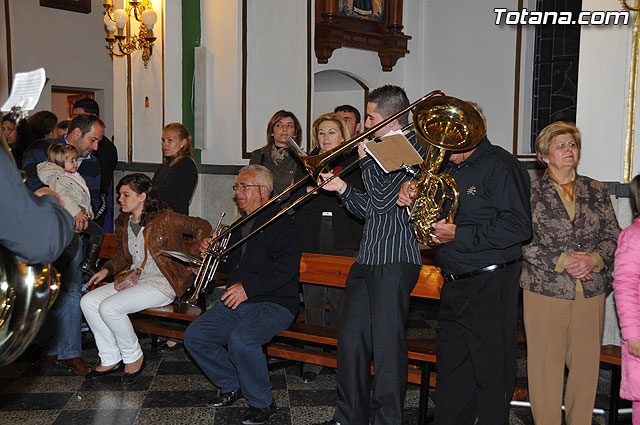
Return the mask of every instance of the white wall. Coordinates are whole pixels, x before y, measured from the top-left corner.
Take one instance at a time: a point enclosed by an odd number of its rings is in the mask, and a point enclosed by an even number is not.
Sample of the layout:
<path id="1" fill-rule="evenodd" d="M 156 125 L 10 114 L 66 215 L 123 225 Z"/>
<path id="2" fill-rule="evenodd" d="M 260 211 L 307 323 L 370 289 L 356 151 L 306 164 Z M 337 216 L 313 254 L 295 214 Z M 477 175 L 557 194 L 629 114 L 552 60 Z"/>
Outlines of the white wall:
<path id="1" fill-rule="evenodd" d="M 269 119 L 277 110 L 284 109 L 293 112 L 300 121 L 302 128 L 306 128 L 307 90 L 307 62 L 306 58 L 307 44 L 306 16 L 307 12 L 306 1 L 272 0 L 268 2 L 248 1 L 247 26 L 248 41 L 247 46 L 247 116 L 252 125 L 247 127 L 247 150 L 251 151 L 266 145 L 266 126 Z"/>
<path id="2" fill-rule="evenodd" d="M 517 0 L 468 1 L 464 0 L 450 0 L 446 1 L 426 0 L 422 9 L 421 48 L 424 53 L 421 58 L 421 84 L 425 93 L 435 89 L 443 90 L 448 95 L 475 102 L 482 107 L 487 121 L 487 134 L 492 143 L 501 146 L 511 152 L 513 140 L 513 115 L 516 38 L 516 26 L 495 25 L 494 7 L 502 7 L 517 11 Z"/>
<path id="3" fill-rule="evenodd" d="M 311 76 L 320 71 L 335 70 L 355 75 L 371 88 L 390 83 L 404 86 L 412 101 L 434 89 L 441 89 L 454 96 L 475 101 L 483 107 L 488 123 L 488 134 L 492 142 L 512 152 L 516 50 L 516 26 L 495 25 L 495 7 L 517 10 L 517 0 L 493 0 L 489 2 L 471 2 L 464 0 L 404 0 L 404 32 L 412 37 L 407 46 L 412 53 L 398 61 L 391 72 L 382 72 L 377 53 L 348 48 L 336 49 L 327 64 L 318 64 L 314 54 L 310 64 L 306 63 L 307 11 L 305 1 L 273 0 L 269 2 L 249 2 L 248 17 L 247 141 L 249 150 L 262 146 L 265 141 L 264 131 L 267 120 L 276 109 L 293 109 L 304 125 L 333 102 L 330 94 L 312 92 L 311 99 L 307 99 L 307 67 L 311 65 Z M 631 26 L 602 28 L 584 26 L 582 32 L 578 103 L 578 125 L 583 130 L 585 143 L 580 171 L 603 180 L 620 180 L 621 175 L 630 32 Z M 215 58 L 211 78 L 214 86 L 205 120 L 208 143 L 202 157 L 204 164 L 243 164 L 247 161 L 241 158 L 242 58 L 241 0 L 207 0 L 202 2 L 202 43 Z M 525 27 L 523 33 L 519 129 L 520 145 L 529 143 L 532 42 L 532 27 Z M 151 143 L 150 147 L 140 147 L 134 159 L 160 161 L 156 144 L 160 126 L 155 124 L 148 130 L 140 111 L 133 111 L 136 118 L 136 145 Z M 179 79 L 166 76 L 179 68 L 167 60 L 165 82 L 167 99 L 174 98 Z M 583 10 L 620 9 L 616 0 L 585 0 Z M 164 40 L 168 49 L 179 47 L 179 33 L 175 31 Z M 311 116 L 306 116 L 307 103 L 312 105 Z M 636 151 L 636 167 L 640 162 L 639 147 Z M 525 7 L 532 9 L 532 0 L 525 0 Z"/>
<path id="4" fill-rule="evenodd" d="M 632 19 L 628 25 L 593 26 L 583 26 L 581 32 L 577 116 L 577 125 L 582 133 L 582 156 L 579 167 L 579 173 L 604 181 L 623 181 L 624 142 L 626 123 L 626 107 L 629 72 L 629 60 L 632 31 Z M 583 0 L 583 10 L 620 10 L 620 5 L 617 0 Z M 635 147 L 635 175 L 640 171 L 640 146 Z M 636 146 L 640 131 L 640 122 L 636 119 Z"/>
<path id="5" fill-rule="evenodd" d="M 213 73 L 210 77 L 213 81 L 213 98 L 207 101 L 207 110 L 205 120 L 205 136 L 207 140 L 207 148 L 202 153 L 202 162 L 208 164 L 239 164 L 248 162 L 241 159 L 241 86 L 242 82 L 241 73 L 242 68 L 241 43 L 241 1 L 235 0 L 202 0 L 202 46 L 206 47 L 213 56 Z"/>
<path id="6" fill-rule="evenodd" d="M 85 14 L 38 6 L 39 2 L 35 0 L 23 1 L 10 1 L 12 53 L 13 72 L 29 71 L 41 67 L 45 68 L 47 77 L 51 79 L 44 92 L 36 110 L 51 109 L 51 85 L 94 90 L 103 90 L 104 99 L 102 104 L 101 116 L 108 128 L 107 133 L 113 128 L 113 92 L 112 85 L 113 73 L 111 61 L 105 48 L 102 0 L 92 0 L 92 10 L 90 14 Z"/>
<path id="7" fill-rule="evenodd" d="M 160 163 L 162 159 L 160 140 L 163 124 L 168 122 L 181 121 L 182 84 L 181 51 L 181 5 L 179 0 L 166 0 L 162 2 L 156 1 L 152 3 L 158 19 L 153 29 L 156 39 L 151 57 L 146 68 L 142 59 L 142 53 L 139 49 L 131 54 L 131 94 L 132 104 L 131 111 L 133 123 L 132 129 L 133 153 L 132 160 L 136 162 L 145 162 Z M 114 57 L 113 68 L 114 111 L 116 128 L 115 141 L 120 161 L 127 161 L 128 130 L 127 123 L 128 114 L 127 105 L 127 69 L 125 57 Z M 132 33 L 137 33 L 140 25 L 132 24 Z M 113 3 L 120 8 L 121 0 Z M 168 34 L 162 34 L 165 29 Z"/>

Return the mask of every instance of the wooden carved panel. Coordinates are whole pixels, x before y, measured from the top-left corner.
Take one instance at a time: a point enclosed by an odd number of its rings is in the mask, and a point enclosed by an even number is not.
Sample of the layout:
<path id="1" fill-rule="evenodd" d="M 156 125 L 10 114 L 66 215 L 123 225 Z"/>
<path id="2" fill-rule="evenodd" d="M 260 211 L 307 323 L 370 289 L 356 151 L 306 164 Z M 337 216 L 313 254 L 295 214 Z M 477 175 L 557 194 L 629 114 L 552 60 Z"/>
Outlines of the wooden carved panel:
<path id="1" fill-rule="evenodd" d="M 376 0 L 361 2 L 354 0 L 317 0 L 315 14 L 315 53 L 319 64 L 326 64 L 334 51 L 342 46 L 378 52 L 383 71 L 390 71 L 400 58 L 408 54 L 407 43 L 411 36 L 405 35 L 402 31 L 403 0 Z M 365 4 L 364 10 L 356 8 L 361 4 Z"/>

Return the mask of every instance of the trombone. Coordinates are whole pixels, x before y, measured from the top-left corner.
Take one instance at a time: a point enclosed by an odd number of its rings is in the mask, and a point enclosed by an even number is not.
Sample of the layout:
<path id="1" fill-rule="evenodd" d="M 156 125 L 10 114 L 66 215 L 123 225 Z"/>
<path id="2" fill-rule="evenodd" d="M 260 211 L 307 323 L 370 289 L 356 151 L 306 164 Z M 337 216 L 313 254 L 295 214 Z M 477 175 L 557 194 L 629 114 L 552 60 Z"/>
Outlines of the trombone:
<path id="1" fill-rule="evenodd" d="M 281 193 L 271 198 L 264 204 L 253 212 L 240 219 L 219 234 L 212 244 L 226 237 L 229 233 L 249 220 L 279 199 L 285 194 L 299 186 L 309 178 L 316 182 L 319 175 L 328 165 L 338 157 L 349 152 L 360 142 L 396 119 L 413 109 L 433 96 L 446 96 L 442 90 L 434 90 L 366 131 L 335 148 L 331 150 L 315 156 L 305 156 L 299 148 L 290 149 L 296 153 L 307 174 L 290 185 Z M 223 249 L 214 255 L 223 256 L 236 247 L 241 244 L 292 208 L 300 203 L 359 162 L 359 158 L 325 181 L 315 189 L 307 193 L 281 210 L 270 219 L 227 248 Z M 407 131 L 414 124 L 410 124 L 401 130 Z"/>
<path id="2" fill-rule="evenodd" d="M 194 282 L 194 291 L 192 295 L 188 300 L 184 301 L 187 304 L 197 307 L 200 294 L 205 292 L 207 286 L 214 276 L 221 260 L 222 255 L 218 255 L 218 252 L 225 249 L 231 236 L 231 232 L 227 232 L 225 237 L 221 239 L 216 238 L 210 242 L 206 254 L 202 261 Z M 217 235 L 227 227 L 221 223 L 226 213 L 222 212 L 214 231 Z"/>

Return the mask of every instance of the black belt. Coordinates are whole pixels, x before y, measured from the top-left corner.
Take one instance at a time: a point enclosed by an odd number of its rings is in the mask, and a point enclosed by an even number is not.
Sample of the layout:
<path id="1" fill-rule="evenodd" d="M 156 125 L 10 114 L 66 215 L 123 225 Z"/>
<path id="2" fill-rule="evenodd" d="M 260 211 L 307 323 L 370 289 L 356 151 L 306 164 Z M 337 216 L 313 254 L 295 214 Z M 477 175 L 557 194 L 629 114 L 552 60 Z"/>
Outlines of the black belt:
<path id="1" fill-rule="evenodd" d="M 488 272 L 492 272 L 498 269 L 504 268 L 519 261 L 518 259 L 515 259 L 502 264 L 496 264 L 487 266 L 483 268 L 466 273 L 458 275 L 449 274 L 443 273 L 442 274 L 444 281 L 452 281 L 464 279 Z"/>

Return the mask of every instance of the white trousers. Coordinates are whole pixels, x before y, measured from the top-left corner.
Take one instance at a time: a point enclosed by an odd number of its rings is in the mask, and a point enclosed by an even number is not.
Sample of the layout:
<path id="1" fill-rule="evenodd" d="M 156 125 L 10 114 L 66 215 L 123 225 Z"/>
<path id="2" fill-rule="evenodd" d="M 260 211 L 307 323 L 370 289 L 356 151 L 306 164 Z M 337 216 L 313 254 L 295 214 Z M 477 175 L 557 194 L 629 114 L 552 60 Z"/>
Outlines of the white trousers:
<path id="1" fill-rule="evenodd" d="M 148 282 L 138 282 L 135 286 L 118 292 L 111 283 L 91 291 L 81 298 L 81 307 L 86 320 L 93 333 L 102 365 L 107 366 L 115 364 L 122 360 L 126 364 L 136 362 L 143 354 L 128 314 L 137 312 L 146 308 L 159 307 L 170 304 L 174 297 L 169 297 L 161 292 Z"/>

